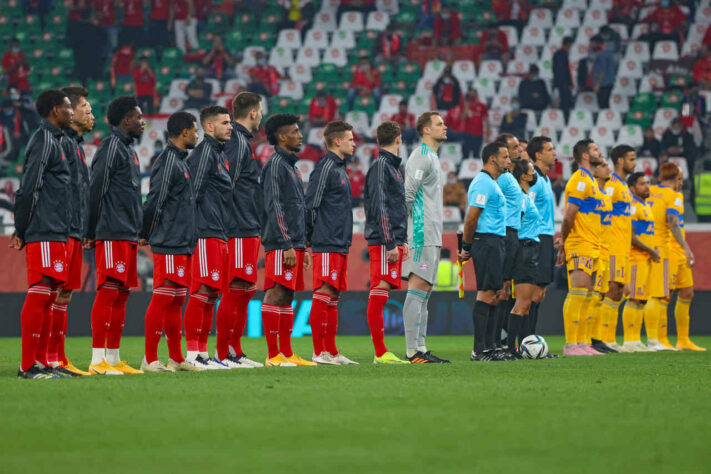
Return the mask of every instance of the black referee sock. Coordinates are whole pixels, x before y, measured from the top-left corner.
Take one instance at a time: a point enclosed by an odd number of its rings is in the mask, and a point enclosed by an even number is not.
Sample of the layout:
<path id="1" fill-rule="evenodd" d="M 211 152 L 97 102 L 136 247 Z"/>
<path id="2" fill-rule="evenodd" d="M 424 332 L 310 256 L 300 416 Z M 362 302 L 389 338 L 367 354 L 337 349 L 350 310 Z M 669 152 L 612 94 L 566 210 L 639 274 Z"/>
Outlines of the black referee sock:
<path id="1" fill-rule="evenodd" d="M 489 310 L 487 318 L 487 330 L 485 333 L 485 350 L 489 351 L 493 351 L 496 347 L 496 342 L 497 336 L 495 335 L 497 327 L 497 306 L 487 305 L 489 306 Z M 498 337 L 500 339 L 500 333 Z"/>
<path id="2" fill-rule="evenodd" d="M 502 347 L 502 333 L 504 325 L 504 321 L 508 320 L 508 300 L 499 303 L 496 308 L 496 326 L 493 333 L 494 337 L 493 341 L 496 348 Z"/>
<path id="3" fill-rule="evenodd" d="M 477 355 L 483 353 L 486 348 L 486 338 L 489 313 L 494 307 L 482 301 L 477 300 L 474 304 L 472 316 L 474 328 L 474 351 Z"/>
<path id="4" fill-rule="evenodd" d="M 532 315 L 530 313 L 527 315 L 522 317 L 521 327 L 519 331 L 518 339 L 519 345 L 522 340 L 530 334 L 529 330 L 531 322 Z"/>
<path id="5" fill-rule="evenodd" d="M 539 307 L 539 303 L 532 302 L 529 312 L 529 317 L 530 321 L 529 322 L 528 334 L 536 334 L 536 328 L 537 324 Z"/>
<path id="6" fill-rule="evenodd" d="M 510 351 L 514 351 L 516 348 L 516 341 L 522 329 L 525 317 L 520 315 L 514 314 L 513 312 L 509 314 L 508 322 L 508 326 L 507 343 Z"/>

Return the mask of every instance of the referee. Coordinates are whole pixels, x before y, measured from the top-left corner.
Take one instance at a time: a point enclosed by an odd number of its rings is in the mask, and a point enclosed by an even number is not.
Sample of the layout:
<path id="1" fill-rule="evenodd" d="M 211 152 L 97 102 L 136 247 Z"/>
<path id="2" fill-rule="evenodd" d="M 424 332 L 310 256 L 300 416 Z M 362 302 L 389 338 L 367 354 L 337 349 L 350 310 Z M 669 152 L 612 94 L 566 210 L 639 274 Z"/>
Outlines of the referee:
<path id="1" fill-rule="evenodd" d="M 489 329 L 496 321 L 497 292 L 503 289 L 504 283 L 503 268 L 505 249 L 506 224 L 505 220 L 506 202 L 504 195 L 495 180 L 511 166 L 507 145 L 497 142 L 486 145 L 482 151 L 483 170 L 471 183 L 468 193 L 469 207 L 464 225 L 463 236 L 463 245 L 458 258 L 464 263 L 472 257 L 475 266 L 477 286 L 477 296 L 473 307 L 474 347 L 471 356 L 471 361 L 490 361 L 511 360 L 507 353 L 495 351 L 495 344 L 493 334 Z"/>

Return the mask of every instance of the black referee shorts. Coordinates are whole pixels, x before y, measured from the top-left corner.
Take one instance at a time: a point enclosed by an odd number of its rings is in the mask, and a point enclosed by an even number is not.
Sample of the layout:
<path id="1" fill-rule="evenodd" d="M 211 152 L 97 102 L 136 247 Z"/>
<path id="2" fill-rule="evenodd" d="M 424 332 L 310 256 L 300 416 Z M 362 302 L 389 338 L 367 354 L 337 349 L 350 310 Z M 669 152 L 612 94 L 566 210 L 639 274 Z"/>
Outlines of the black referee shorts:
<path id="1" fill-rule="evenodd" d="M 539 243 L 531 239 L 524 239 L 520 241 L 520 247 L 517 260 L 515 265 L 513 279 L 515 284 L 535 284 L 538 277 L 539 267 L 538 263 L 539 255 Z"/>
<path id="2" fill-rule="evenodd" d="M 539 242 L 538 274 L 535 283 L 541 286 L 546 286 L 553 282 L 554 278 L 555 256 L 553 236 L 547 235 L 539 235 L 540 243 Z"/>
<path id="3" fill-rule="evenodd" d="M 503 268 L 505 253 L 505 238 L 497 235 L 485 233 L 476 233 L 474 239 L 471 254 L 475 269 L 477 285 L 477 290 L 493 290 L 497 291 L 503 288 L 504 277 L 503 276 Z"/>
<path id="4" fill-rule="evenodd" d="M 514 267 L 518 258 L 520 242 L 518 236 L 518 231 L 510 227 L 506 227 L 505 248 L 505 253 L 503 267 L 503 277 L 504 281 L 508 281 L 512 279 L 514 272 Z"/>

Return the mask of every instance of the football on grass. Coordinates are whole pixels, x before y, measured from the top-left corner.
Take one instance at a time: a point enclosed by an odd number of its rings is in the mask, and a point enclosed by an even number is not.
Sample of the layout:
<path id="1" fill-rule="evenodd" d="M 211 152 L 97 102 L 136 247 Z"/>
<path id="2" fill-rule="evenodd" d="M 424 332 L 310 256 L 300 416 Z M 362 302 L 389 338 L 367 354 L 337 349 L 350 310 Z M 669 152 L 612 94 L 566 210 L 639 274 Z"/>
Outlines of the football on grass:
<path id="1" fill-rule="evenodd" d="M 548 346 L 543 337 L 536 335 L 528 335 L 521 343 L 520 351 L 522 356 L 529 359 L 540 359 L 545 357 L 548 353 Z"/>

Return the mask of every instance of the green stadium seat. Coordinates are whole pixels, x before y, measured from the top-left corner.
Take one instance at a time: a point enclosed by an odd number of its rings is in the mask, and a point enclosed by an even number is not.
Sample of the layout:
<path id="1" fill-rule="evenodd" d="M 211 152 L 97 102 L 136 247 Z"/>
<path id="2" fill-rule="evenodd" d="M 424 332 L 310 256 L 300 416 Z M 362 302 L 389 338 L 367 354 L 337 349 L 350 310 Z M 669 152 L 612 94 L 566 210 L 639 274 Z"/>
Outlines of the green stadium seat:
<path id="1" fill-rule="evenodd" d="M 366 113 L 371 117 L 377 110 L 375 101 L 372 96 L 358 96 L 354 102 L 353 107 L 353 111 L 362 112 Z"/>
<path id="2" fill-rule="evenodd" d="M 117 81 L 115 89 L 115 95 L 133 95 L 135 92 L 135 84 L 133 80 L 128 80 L 126 81 Z"/>
<path id="3" fill-rule="evenodd" d="M 635 124 L 641 126 L 643 129 L 651 126 L 653 119 L 653 114 L 651 110 L 643 109 L 638 109 L 632 108 L 627 114 L 625 122 L 626 125 L 631 125 Z"/>
<path id="4" fill-rule="evenodd" d="M 249 12 L 240 12 L 235 15 L 233 23 L 234 28 L 239 30 L 245 33 L 249 32 L 253 32 L 257 27 L 257 23 L 255 18 L 253 14 Z"/>
<path id="5" fill-rule="evenodd" d="M 111 92 L 110 87 L 108 81 L 99 80 L 97 81 L 92 81 L 89 85 L 89 89 L 90 99 L 102 102 L 109 100 L 111 96 Z"/>
<path id="6" fill-rule="evenodd" d="M 646 111 L 653 112 L 657 105 L 656 96 L 650 92 L 645 93 L 640 93 L 635 96 L 632 103 L 631 110 L 642 110 Z"/>
<path id="7" fill-rule="evenodd" d="M 262 30 L 253 38 L 252 42 L 254 46 L 261 46 L 267 49 L 271 48 L 275 45 L 276 41 L 276 36 L 273 31 L 266 31 Z"/>
<path id="8" fill-rule="evenodd" d="M 270 106 L 270 114 L 283 113 L 296 113 L 296 104 L 291 98 L 285 97 L 280 97 L 272 99 Z"/>
<path id="9" fill-rule="evenodd" d="M 245 46 L 247 45 L 247 38 L 244 32 L 240 30 L 234 29 L 225 34 L 224 38 L 224 42 L 227 49 L 231 50 L 234 54 L 241 50 Z"/>
<path id="10" fill-rule="evenodd" d="M 339 81 L 341 77 L 338 66 L 337 68 L 334 64 L 324 63 L 315 68 L 312 72 L 314 79 L 320 81 L 330 83 Z"/>
<path id="11" fill-rule="evenodd" d="M 74 66 L 74 53 L 72 49 L 68 48 L 60 48 L 56 53 L 55 61 L 59 64 L 67 66 Z"/>
<path id="12" fill-rule="evenodd" d="M 179 65 L 183 63 L 183 54 L 180 49 L 176 48 L 168 48 L 163 51 L 161 61 L 162 64 L 169 64 L 173 66 Z"/>
<path id="13" fill-rule="evenodd" d="M 212 32 L 219 33 L 221 34 L 229 30 L 231 27 L 228 15 L 224 13 L 212 13 L 208 21 L 207 25 L 207 29 Z"/>
<path id="14" fill-rule="evenodd" d="M 692 76 L 683 74 L 672 74 L 669 78 L 667 83 L 667 87 L 671 87 L 675 86 L 682 87 L 692 82 Z"/>
<path id="15" fill-rule="evenodd" d="M 682 102 L 684 97 L 682 92 L 678 90 L 670 91 L 665 93 L 662 98 L 660 107 L 665 107 L 672 108 L 677 110 L 681 109 Z"/>
<path id="16" fill-rule="evenodd" d="M 66 31 L 66 22 L 67 14 L 61 14 L 55 11 L 48 19 L 46 26 L 46 30 L 57 33 Z"/>
<path id="17" fill-rule="evenodd" d="M 411 82 L 417 82 L 421 76 L 420 68 L 418 64 L 413 62 L 400 63 L 396 76 L 396 80 L 400 81 Z"/>

